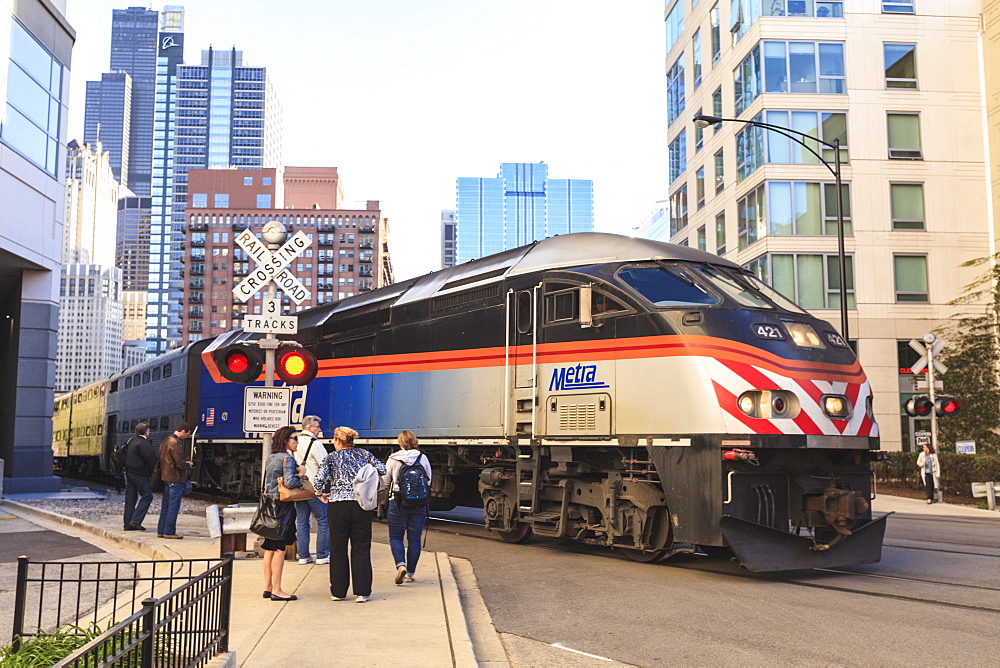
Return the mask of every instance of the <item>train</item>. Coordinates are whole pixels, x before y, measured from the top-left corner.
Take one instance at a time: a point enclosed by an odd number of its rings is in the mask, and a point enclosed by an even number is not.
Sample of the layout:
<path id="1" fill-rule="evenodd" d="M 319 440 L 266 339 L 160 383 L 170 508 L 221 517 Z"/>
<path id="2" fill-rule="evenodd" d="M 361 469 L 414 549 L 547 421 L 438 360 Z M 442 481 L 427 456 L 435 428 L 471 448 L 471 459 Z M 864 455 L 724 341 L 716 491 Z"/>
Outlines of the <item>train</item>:
<path id="1" fill-rule="evenodd" d="M 618 548 L 635 560 L 647 562 L 699 550 L 727 550 L 751 572 L 865 564 L 880 561 L 886 517 L 874 518 L 869 504 L 875 491 L 870 464 L 881 456 L 870 385 L 851 347 L 829 323 L 815 317 L 735 263 L 689 247 L 606 233 L 560 235 L 304 311 L 293 339 L 315 354 L 320 368 L 311 384 L 293 387 L 292 424 L 313 413 L 327 426 L 348 425 L 360 432 L 356 442 L 385 457 L 402 429 L 414 430 L 434 467 L 432 508 L 482 507 L 485 526 L 507 542 L 522 542 L 538 535 Z M 54 457 L 63 466 L 88 455 L 105 467 L 111 447 L 141 418 L 183 418 L 196 426 L 197 482 L 232 495 L 253 494 L 260 473 L 261 435 L 243 432 L 243 385 L 224 380 L 216 363 L 219 350 L 262 336 L 238 330 L 188 345 L 79 392 L 92 399 L 67 402 L 102 432 L 77 445 L 75 420 L 57 400 Z M 152 380 L 154 368 L 172 363 L 174 383 Z"/>

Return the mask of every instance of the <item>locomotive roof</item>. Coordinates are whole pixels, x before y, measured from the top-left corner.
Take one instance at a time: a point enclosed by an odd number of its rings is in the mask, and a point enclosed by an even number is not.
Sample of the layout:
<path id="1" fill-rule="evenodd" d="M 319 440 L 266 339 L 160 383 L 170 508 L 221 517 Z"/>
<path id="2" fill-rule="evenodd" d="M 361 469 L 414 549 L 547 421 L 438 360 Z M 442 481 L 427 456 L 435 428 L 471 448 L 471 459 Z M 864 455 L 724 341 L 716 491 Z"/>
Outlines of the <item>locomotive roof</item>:
<path id="1" fill-rule="evenodd" d="M 365 307 L 375 308 L 379 305 L 403 304 L 458 290 L 487 284 L 506 277 L 553 269 L 619 262 L 654 260 L 683 260 L 739 268 L 736 264 L 713 254 L 688 247 L 653 240 L 606 233 L 591 232 L 562 235 L 539 240 L 530 244 L 404 281 L 300 313 L 300 327 L 319 324 L 333 313 Z"/>

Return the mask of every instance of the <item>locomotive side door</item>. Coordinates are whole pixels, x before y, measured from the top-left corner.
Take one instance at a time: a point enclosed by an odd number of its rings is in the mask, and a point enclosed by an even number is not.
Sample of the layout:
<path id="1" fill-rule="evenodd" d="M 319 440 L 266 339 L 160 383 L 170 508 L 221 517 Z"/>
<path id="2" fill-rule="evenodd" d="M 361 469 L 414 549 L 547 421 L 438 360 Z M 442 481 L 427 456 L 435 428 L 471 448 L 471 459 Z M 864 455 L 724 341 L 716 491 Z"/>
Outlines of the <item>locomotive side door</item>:
<path id="1" fill-rule="evenodd" d="M 509 435 L 518 434 L 527 435 L 532 433 L 537 390 L 536 389 L 538 317 L 537 319 L 540 284 L 524 289 L 510 290 L 507 295 L 506 374 L 508 399 L 505 403 L 505 432 Z"/>

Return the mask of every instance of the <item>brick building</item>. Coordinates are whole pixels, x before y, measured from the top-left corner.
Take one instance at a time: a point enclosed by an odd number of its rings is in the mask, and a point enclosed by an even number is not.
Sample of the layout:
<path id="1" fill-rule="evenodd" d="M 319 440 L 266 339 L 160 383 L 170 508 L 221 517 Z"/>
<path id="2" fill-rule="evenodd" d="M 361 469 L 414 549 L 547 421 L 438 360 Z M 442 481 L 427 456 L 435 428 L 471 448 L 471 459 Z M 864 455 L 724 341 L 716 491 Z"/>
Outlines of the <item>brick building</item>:
<path id="1" fill-rule="evenodd" d="M 343 195 L 336 167 L 287 167 L 283 170 L 272 169 L 220 170 L 195 169 L 188 171 L 188 191 L 185 215 L 185 275 L 183 327 L 186 342 L 208 338 L 239 327 L 245 313 L 259 314 L 266 291 L 254 295 L 247 303 L 239 302 L 231 291 L 257 265 L 235 242 L 235 237 L 247 227 L 259 236 L 264 224 L 274 219 L 283 222 L 290 235 L 301 229 L 313 243 L 294 260 L 289 268 L 312 295 L 298 306 L 284 295 L 285 314 L 353 296 L 392 282 L 387 248 L 388 222 L 382 215 L 378 201 L 368 201 L 364 209 L 342 209 Z"/>

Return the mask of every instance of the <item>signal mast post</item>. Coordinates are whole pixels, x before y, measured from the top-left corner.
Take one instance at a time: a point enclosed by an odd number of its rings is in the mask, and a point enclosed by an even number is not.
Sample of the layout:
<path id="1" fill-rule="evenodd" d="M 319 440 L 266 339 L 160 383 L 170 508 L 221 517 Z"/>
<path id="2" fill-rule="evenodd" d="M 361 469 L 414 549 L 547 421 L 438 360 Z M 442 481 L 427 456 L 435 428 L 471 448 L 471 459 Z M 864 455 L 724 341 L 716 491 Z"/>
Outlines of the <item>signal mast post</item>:
<path id="1" fill-rule="evenodd" d="M 275 352 L 279 345 L 274 332 L 268 332 L 263 339 L 259 341 L 259 347 L 265 351 L 265 387 L 273 387 L 275 378 Z M 278 250 L 285 242 L 288 234 L 284 225 L 278 221 L 270 221 L 263 226 L 262 237 L 269 251 L 273 252 Z M 272 434 L 268 432 L 264 434 L 262 441 L 262 452 L 261 479 L 263 484 L 266 462 L 270 454 L 272 443 Z M 271 281 L 268 285 L 268 300 L 272 303 L 277 298 L 275 282 Z"/>

